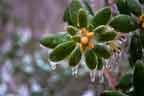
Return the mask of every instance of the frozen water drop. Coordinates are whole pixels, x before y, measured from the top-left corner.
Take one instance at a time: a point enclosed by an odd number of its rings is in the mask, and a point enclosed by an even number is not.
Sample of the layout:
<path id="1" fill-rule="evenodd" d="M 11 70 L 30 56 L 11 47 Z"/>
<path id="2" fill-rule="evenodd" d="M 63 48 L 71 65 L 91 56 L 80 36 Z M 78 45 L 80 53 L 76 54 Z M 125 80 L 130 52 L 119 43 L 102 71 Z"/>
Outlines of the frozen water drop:
<path id="1" fill-rule="evenodd" d="M 40 46 L 41 48 L 45 48 L 41 43 Z"/>
<path id="2" fill-rule="evenodd" d="M 99 82 L 102 83 L 104 83 L 104 77 L 102 71 L 98 71 Z"/>
<path id="3" fill-rule="evenodd" d="M 106 64 L 106 68 L 111 69 L 111 64 Z"/>
<path id="4" fill-rule="evenodd" d="M 57 63 L 50 61 L 49 64 L 51 69 L 53 70 L 57 69 L 56 68 Z"/>
<path id="5" fill-rule="evenodd" d="M 57 62 L 54 62 L 49 59 L 49 56 L 48 59 L 50 67 L 51 70 L 55 70 L 56 68 Z M 48 50 L 48 57 L 49 55 L 52 51 L 53 50 Z"/>
<path id="6" fill-rule="evenodd" d="M 72 75 L 76 77 L 77 79 L 78 75 L 78 70 L 79 66 L 76 66 L 72 68 Z"/>
<path id="7" fill-rule="evenodd" d="M 96 75 L 96 71 L 90 71 L 90 78 L 91 82 L 95 82 Z"/>
<path id="8" fill-rule="evenodd" d="M 104 83 L 104 78 L 103 74 L 100 78 L 99 82 L 102 83 Z"/>

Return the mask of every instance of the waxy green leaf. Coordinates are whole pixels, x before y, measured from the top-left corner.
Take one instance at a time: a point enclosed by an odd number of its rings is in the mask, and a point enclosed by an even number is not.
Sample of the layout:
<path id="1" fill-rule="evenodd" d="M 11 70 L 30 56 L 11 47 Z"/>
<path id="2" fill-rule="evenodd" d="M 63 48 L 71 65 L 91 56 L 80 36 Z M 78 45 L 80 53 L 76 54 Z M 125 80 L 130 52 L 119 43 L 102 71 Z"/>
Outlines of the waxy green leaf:
<path id="1" fill-rule="evenodd" d="M 62 43 L 57 46 L 56 45 L 56 49 L 55 47 L 54 49 L 50 55 L 50 57 L 49 55 L 50 60 L 55 62 L 60 61 L 64 59 L 72 52 L 76 45 L 77 44 L 73 41 L 70 41 Z"/>
<path id="2" fill-rule="evenodd" d="M 111 12 L 111 8 L 109 7 L 105 7 L 101 9 L 100 9 L 97 11 L 96 12 L 92 22 L 92 23 L 96 28 L 98 26 L 107 24 L 111 17 L 112 13 Z"/>
<path id="3" fill-rule="evenodd" d="M 80 48 L 78 47 L 74 50 L 73 51 L 70 56 L 69 61 L 69 65 L 73 67 L 77 65 L 77 63 L 78 65 L 81 59 L 81 55 Z"/>
<path id="4" fill-rule="evenodd" d="M 78 23 L 80 28 L 86 28 L 88 23 L 88 17 L 87 13 L 84 9 L 80 9 L 79 12 L 78 19 Z"/>
<path id="5" fill-rule="evenodd" d="M 70 39 L 70 35 L 65 32 L 60 32 L 54 35 L 50 35 L 43 37 L 40 39 L 40 43 L 44 46 L 49 48 L 53 48 L 57 46 L 57 45 L 66 41 L 69 41 Z"/>
<path id="6" fill-rule="evenodd" d="M 133 31 L 137 29 L 137 26 L 133 19 L 129 16 L 125 15 L 118 15 L 114 17 L 113 18 L 110 23 L 111 28 L 112 27 L 117 31 L 124 32 L 128 32 Z"/>
<path id="7" fill-rule="evenodd" d="M 112 54 L 112 53 L 111 49 L 107 46 L 106 45 L 97 43 L 98 44 L 95 44 L 94 50 L 98 57 L 99 56 L 105 58 L 109 58 Z"/>
<path id="8" fill-rule="evenodd" d="M 142 14 L 142 10 L 140 4 L 135 0 L 126 0 L 129 11 L 131 11 L 134 15 L 139 16 Z"/>
<path id="9" fill-rule="evenodd" d="M 78 24 L 77 19 L 78 13 L 80 8 L 82 8 L 82 6 L 79 0 L 72 0 L 71 4 L 69 6 L 65 11 L 64 16 L 64 21 L 68 23 L 70 25 L 77 26 L 77 22 Z"/>
<path id="10" fill-rule="evenodd" d="M 87 66 L 89 69 L 93 70 L 97 67 L 96 66 L 98 63 L 97 57 L 94 51 L 91 49 L 92 50 L 87 50 L 85 54 L 85 61 L 87 65 Z"/>

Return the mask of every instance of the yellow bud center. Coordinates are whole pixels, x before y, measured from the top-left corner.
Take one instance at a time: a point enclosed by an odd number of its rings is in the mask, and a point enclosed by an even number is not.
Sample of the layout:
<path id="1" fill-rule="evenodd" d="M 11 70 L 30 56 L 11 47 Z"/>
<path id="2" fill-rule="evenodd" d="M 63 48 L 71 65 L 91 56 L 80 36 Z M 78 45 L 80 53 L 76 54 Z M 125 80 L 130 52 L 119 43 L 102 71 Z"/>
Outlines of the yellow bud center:
<path id="1" fill-rule="evenodd" d="M 91 42 L 94 36 L 94 33 L 93 32 L 89 32 L 86 28 L 81 28 L 79 32 L 80 32 L 80 38 L 81 36 L 80 43 L 80 48 L 82 53 L 86 48 L 94 48 L 94 44 L 91 43 L 93 42 Z"/>
<path id="2" fill-rule="evenodd" d="M 90 43 L 88 43 L 88 48 L 94 48 L 94 44 Z"/>
<path id="3" fill-rule="evenodd" d="M 89 41 L 89 40 L 86 36 L 81 38 L 81 42 L 82 44 L 87 45 Z"/>
<path id="4" fill-rule="evenodd" d="M 80 35 L 83 35 L 87 32 L 86 28 L 81 28 L 80 31 Z"/>
<path id="5" fill-rule="evenodd" d="M 144 29 L 144 15 L 141 15 L 139 18 L 139 23 L 141 28 Z"/>
<path id="6" fill-rule="evenodd" d="M 92 32 L 87 32 L 86 35 L 90 40 L 94 35 L 94 33 Z"/>
<path id="7" fill-rule="evenodd" d="M 141 15 L 139 18 L 140 23 L 141 22 L 144 22 L 144 15 Z"/>

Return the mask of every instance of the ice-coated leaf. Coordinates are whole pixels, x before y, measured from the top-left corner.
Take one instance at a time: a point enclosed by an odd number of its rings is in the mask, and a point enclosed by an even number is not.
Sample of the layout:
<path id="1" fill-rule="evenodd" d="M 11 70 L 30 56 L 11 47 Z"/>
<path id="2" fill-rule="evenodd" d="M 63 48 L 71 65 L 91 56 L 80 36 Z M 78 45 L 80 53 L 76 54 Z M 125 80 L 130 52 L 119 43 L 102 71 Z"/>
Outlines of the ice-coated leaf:
<path id="1" fill-rule="evenodd" d="M 96 28 L 98 26 L 107 24 L 111 17 L 112 13 L 111 12 L 111 8 L 109 7 L 105 7 L 103 8 L 102 8 L 97 11 L 96 12 L 94 17 L 93 18 L 92 23 Z"/>
<path id="2" fill-rule="evenodd" d="M 98 63 L 97 57 L 93 49 L 89 49 L 91 50 L 87 50 L 85 54 L 85 61 L 87 65 L 88 68 L 92 70 L 93 70 L 97 67 L 96 66 Z"/>
<path id="3" fill-rule="evenodd" d="M 141 61 L 137 61 L 136 64 L 134 71 L 134 79 L 133 77 L 134 84 L 134 88 L 136 96 L 144 96 L 144 63 Z"/>
<path id="4" fill-rule="evenodd" d="M 82 38 L 78 35 L 74 35 L 76 36 L 72 36 L 72 39 L 76 42 L 80 42 L 80 38 Z"/>
<path id="5" fill-rule="evenodd" d="M 88 23 L 88 16 L 87 12 L 83 9 L 80 9 L 79 11 L 78 20 L 78 24 L 80 28 L 86 28 Z"/>
<path id="6" fill-rule="evenodd" d="M 96 28 L 91 24 L 89 24 L 87 28 L 89 32 L 91 32 Z"/>
<path id="7" fill-rule="evenodd" d="M 80 1 L 81 0 L 72 0 L 72 1 L 68 8 L 65 10 L 64 15 L 64 21 L 68 23 L 70 25 L 77 26 L 77 16 L 80 8 L 82 8 Z"/>
<path id="8" fill-rule="evenodd" d="M 83 0 L 84 6 L 84 8 L 88 10 L 88 12 L 92 15 L 94 15 L 94 13 L 89 2 L 89 0 Z"/>
<path id="9" fill-rule="evenodd" d="M 100 36 L 96 37 L 98 41 L 102 42 L 114 40 L 117 35 L 118 34 L 114 31 L 109 31 L 111 32 L 104 32 L 98 35 Z"/>
<path id="10" fill-rule="evenodd" d="M 126 0 L 116 0 L 116 2 L 118 9 L 121 14 L 128 14 L 128 15 L 132 12 L 130 12 L 128 7 L 127 4 Z"/>
<path id="11" fill-rule="evenodd" d="M 98 57 L 98 60 L 97 69 L 100 70 L 102 69 L 104 64 L 103 59 L 104 58 Z"/>
<path id="12" fill-rule="evenodd" d="M 105 31 L 107 28 L 107 26 L 103 25 L 99 25 L 101 26 L 96 27 L 93 31 L 95 35 L 100 34 L 104 32 L 105 32 Z"/>
<path id="13" fill-rule="evenodd" d="M 70 25 L 67 27 L 67 32 L 71 35 L 75 35 L 79 30 L 75 27 Z"/>
<path id="14" fill-rule="evenodd" d="M 53 35 L 51 35 L 45 36 L 40 39 L 40 43 L 44 46 L 48 48 L 53 48 L 57 46 L 57 45 L 66 41 L 70 40 L 70 35 L 65 32 L 59 32 Z"/>
<path id="15" fill-rule="evenodd" d="M 78 47 L 74 50 L 73 51 L 70 56 L 69 61 L 69 65 L 73 67 L 77 65 L 77 63 L 78 65 L 81 59 L 81 55 L 80 48 Z"/>
<path id="16" fill-rule="evenodd" d="M 143 54 L 142 49 L 142 44 L 140 38 L 141 35 L 139 34 L 136 33 L 138 32 L 134 32 L 134 34 L 132 34 L 131 39 L 131 41 L 129 45 L 129 51 L 128 49 L 129 53 L 129 60 L 130 64 L 132 67 L 135 66 L 136 61 L 142 58 Z"/>
<path id="17" fill-rule="evenodd" d="M 62 60 L 68 56 L 73 50 L 75 48 L 76 44 L 74 41 L 67 41 L 69 42 L 65 42 L 61 44 L 60 44 L 54 48 L 54 49 L 50 55 L 49 57 L 51 61 L 56 61 L 54 62 Z"/>
<path id="18" fill-rule="evenodd" d="M 111 49 L 107 46 L 103 44 L 97 43 L 96 42 L 94 49 L 94 50 L 98 57 L 99 56 L 105 58 L 109 58 L 112 54 L 112 53 Z"/>
<path id="19" fill-rule="evenodd" d="M 111 28 L 112 27 L 117 31 L 124 32 L 128 32 L 133 31 L 137 29 L 137 26 L 133 19 L 129 16 L 127 15 L 118 15 L 114 17 L 113 18 L 110 23 Z"/>
<path id="20" fill-rule="evenodd" d="M 133 81 L 133 74 L 129 72 L 129 73 L 124 74 L 120 80 L 119 81 L 117 87 L 124 90 L 127 90 L 132 87 Z"/>
<path id="21" fill-rule="evenodd" d="M 134 15 L 139 16 L 142 14 L 142 10 L 140 4 L 135 0 L 126 0 L 129 11 L 131 11 Z"/>

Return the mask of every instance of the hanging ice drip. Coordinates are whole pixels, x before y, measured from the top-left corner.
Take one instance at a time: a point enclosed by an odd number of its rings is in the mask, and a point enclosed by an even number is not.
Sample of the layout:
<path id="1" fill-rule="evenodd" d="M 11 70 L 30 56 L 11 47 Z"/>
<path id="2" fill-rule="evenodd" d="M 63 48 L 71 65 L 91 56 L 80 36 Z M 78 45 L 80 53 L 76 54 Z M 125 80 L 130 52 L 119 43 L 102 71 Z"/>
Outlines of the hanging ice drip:
<path id="1" fill-rule="evenodd" d="M 48 48 L 48 52 L 47 50 L 48 54 L 48 64 L 51 70 L 55 70 L 56 68 L 57 62 L 54 62 L 49 59 L 49 55 L 52 51 L 52 50 Z"/>
<path id="2" fill-rule="evenodd" d="M 101 83 L 104 83 L 104 78 L 103 71 L 101 70 L 98 71 L 99 83 L 103 84 Z"/>
<path id="3" fill-rule="evenodd" d="M 79 69 L 79 65 L 78 65 L 72 68 L 72 75 L 77 78 L 78 76 Z"/>
<path id="4" fill-rule="evenodd" d="M 92 70 L 94 71 L 90 71 L 90 78 L 91 82 L 95 82 L 96 76 L 96 70 Z"/>
<path id="5" fill-rule="evenodd" d="M 111 42 L 113 43 L 109 44 L 113 51 L 113 55 L 107 60 L 106 61 L 106 67 L 113 70 L 118 69 L 115 67 L 119 65 L 117 64 L 120 64 L 120 61 L 123 55 L 126 51 L 126 50 L 128 43 L 128 38 L 127 34 L 123 34 L 119 33 L 119 35 L 117 39 L 117 40 Z"/>
<path id="6" fill-rule="evenodd" d="M 56 68 L 57 62 L 54 62 L 48 59 L 49 60 L 48 63 L 49 67 L 50 65 L 51 70 L 55 70 Z"/>

